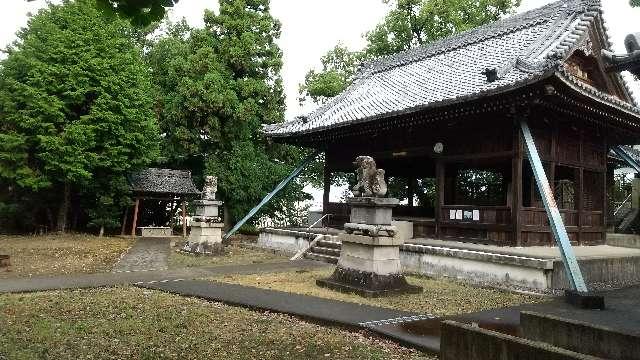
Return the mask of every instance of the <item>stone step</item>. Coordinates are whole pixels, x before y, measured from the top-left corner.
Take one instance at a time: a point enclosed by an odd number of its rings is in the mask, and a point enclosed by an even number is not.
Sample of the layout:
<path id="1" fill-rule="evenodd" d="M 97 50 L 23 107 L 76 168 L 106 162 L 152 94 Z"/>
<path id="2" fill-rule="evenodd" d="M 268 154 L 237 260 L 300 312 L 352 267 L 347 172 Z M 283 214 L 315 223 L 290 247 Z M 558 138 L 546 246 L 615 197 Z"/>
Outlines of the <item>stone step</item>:
<path id="1" fill-rule="evenodd" d="M 311 248 L 309 252 L 318 254 L 334 256 L 335 257 L 339 257 L 340 255 L 340 249 L 339 249 L 324 247 L 315 246 Z"/>
<path id="2" fill-rule="evenodd" d="M 337 264 L 338 260 L 338 257 L 328 255 L 313 253 L 307 252 L 309 253 L 305 253 L 304 257 L 307 259 L 325 262 L 328 263 Z"/>
<path id="3" fill-rule="evenodd" d="M 316 246 L 320 247 L 338 249 L 338 251 L 341 247 L 341 242 L 332 240 L 322 239 L 323 240 L 319 240 L 316 242 Z"/>

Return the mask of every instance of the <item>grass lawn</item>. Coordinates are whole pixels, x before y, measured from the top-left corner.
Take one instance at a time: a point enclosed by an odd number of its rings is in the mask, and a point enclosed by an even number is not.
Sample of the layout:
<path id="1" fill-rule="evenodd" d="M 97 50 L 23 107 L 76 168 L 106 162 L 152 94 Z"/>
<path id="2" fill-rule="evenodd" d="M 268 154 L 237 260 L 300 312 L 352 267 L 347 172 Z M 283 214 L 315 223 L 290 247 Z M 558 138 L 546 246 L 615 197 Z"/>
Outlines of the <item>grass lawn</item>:
<path id="1" fill-rule="evenodd" d="M 374 337 L 363 331 L 352 332 L 333 327 L 324 327 L 285 315 L 252 311 L 247 309 L 130 287 L 0 295 L 0 358 L 17 359 L 252 359 L 435 359 L 419 352 L 401 347 L 391 342 Z"/>
<path id="2" fill-rule="evenodd" d="M 8 271 L 0 270 L 0 278 L 17 277 L 24 277 L 33 275 L 50 274 L 86 273 L 110 271 L 114 265 L 133 243 L 131 239 L 108 237 L 99 237 L 83 234 L 85 235 L 58 235 L 36 236 L 0 236 L 0 254 L 10 255 L 11 266 Z"/>
<path id="3" fill-rule="evenodd" d="M 422 286 L 424 290 L 423 294 L 406 295 L 369 299 L 353 294 L 342 293 L 319 287 L 314 283 L 316 279 L 327 277 L 331 274 L 332 269 L 324 269 L 309 271 L 298 271 L 252 275 L 227 275 L 213 279 L 223 282 L 309 295 L 325 298 L 417 312 L 439 316 L 465 313 L 519 304 L 540 302 L 545 301 L 545 297 L 518 294 L 497 290 L 476 287 L 466 283 L 450 279 L 433 279 L 415 276 L 408 276 L 407 280 L 412 284 Z"/>
<path id="4" fill-rule="evenodd" d="M 250 249 L 234 244 L 225 246 L 225 254 L 218 256 L 201 256 L 187 255 L 176 252 L 174 248 L 169 257 L 169 268 L 176 268 L 208 266 L 231 265 L 241 265 L 263 263 L 285 262 L 288 261 L 288 257 L 266 250 L 254 249 Z"/>

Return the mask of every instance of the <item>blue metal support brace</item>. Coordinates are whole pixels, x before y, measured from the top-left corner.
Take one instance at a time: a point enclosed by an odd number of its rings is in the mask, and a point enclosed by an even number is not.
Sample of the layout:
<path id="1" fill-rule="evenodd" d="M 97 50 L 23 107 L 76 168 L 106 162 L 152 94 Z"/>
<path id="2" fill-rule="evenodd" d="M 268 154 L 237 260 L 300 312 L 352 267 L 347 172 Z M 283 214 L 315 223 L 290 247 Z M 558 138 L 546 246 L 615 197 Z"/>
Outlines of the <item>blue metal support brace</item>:
<path id="1" fill-rule="evenodd" d="M 611 148 L 613 149 L 612 150 L 633 168 L 638 173 L 640 173 L 640 164 L 632 157 L 628 154 L 626 150 L 621 146 L 615 146 Z"/>
<path id="2" fill-rule="evenodd" d="M 260 210 L 260 208 L 270 201 L 270 199 L 274 196 L 281 190 L 292 180 L 299 175 L 302 170 L 322 152 L 321 150 L 317 150 L 305 158 L 293 171 L 288 177 L 283 180 L 268 194 L 264 197 L 260 203 L 250 210 L 248 214 L 235 225 L 230 231 L 225 234 L 224 239 L 228 239 L 232 235 L 243 225 Z"/>
<path id="3" fill-rule="evenodd" d="M 585 283 L 578 263 L 572 247 L 560 213 L 554 198 L 553 192 L 550 186 L 541 161 L 532 135 L 526 121 L 522 120 L 520 123 L 521 130 L 525 141 L 527 155 L 533 171 L 534 176 L 546 210 L 552 231 L 561 253 L 567 276 L 573 289 L 579 292 L 587 292 L 587 288 Z"/>

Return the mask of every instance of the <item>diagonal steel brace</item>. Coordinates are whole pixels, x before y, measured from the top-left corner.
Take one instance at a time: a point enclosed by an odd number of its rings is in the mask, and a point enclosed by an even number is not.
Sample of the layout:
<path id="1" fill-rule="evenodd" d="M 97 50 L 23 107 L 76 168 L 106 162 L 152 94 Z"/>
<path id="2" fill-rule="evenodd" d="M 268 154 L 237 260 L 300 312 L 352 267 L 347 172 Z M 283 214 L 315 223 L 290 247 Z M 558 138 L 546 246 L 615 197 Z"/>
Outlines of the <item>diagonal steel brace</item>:
<path id="1" fill-rule="evenodd" d="M 550 186 L 537 150 L 535 144 L 534 140 L 526 121 L 522 120 L 520 126 L 525 142 L 527 156 L 531 165 L 538 189 L 541 195 L 553 234 L 560 250 L 567 276 L 573 289 L 579 292 L 587 292 L 587 288 L 585 283 L 577 260 L 572 247 L 560 213 L 554 198 L 553 192 Z"/>

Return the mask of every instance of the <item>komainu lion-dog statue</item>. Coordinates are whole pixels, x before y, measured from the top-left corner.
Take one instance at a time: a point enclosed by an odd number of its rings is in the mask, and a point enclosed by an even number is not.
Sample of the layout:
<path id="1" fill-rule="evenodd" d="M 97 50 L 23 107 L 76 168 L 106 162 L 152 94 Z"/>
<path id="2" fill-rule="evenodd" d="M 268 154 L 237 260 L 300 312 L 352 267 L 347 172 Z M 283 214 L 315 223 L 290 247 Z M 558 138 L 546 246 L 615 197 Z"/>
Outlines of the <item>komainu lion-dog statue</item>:
<path id="1" fill-rule="evenodd" d="M 375 161 L 371 156 L 358 156 L 354 162 L 357 168 L 357 184 L 352 188 L 352 192 L 355 197 L 384 197 L 387 192 L 387 185 L 384 179 L 385 173 L 384 169 L 377 169 Z"/>

